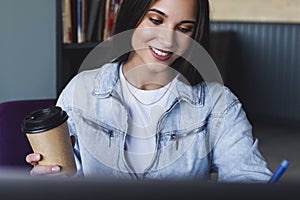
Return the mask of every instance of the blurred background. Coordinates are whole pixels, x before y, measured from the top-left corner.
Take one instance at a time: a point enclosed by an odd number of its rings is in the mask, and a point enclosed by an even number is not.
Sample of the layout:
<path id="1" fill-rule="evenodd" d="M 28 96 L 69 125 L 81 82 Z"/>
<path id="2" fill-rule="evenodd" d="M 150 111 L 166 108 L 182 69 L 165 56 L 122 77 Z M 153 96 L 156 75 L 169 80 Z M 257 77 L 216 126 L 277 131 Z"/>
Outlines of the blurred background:
<path id="1" fill-rule="evenodd" d="M 300 45 L 300 0 L 210 0 L 211 6 L 211 55 L 219 68 L 225 84 L 233 91 L 243 104 L 253 128 L 254 135 L 260 139 L 260 147 L 270 165 L 271 170 L 275 170 L 282 160 L 286 159 L 290 161 L 290 166 L 283 178 L 284 181 L 300 181 L 300 160 L 297 156 L 300 151 Z M 65 84 L 75 74 L 78 67 L 72 70 L 67 70 L 69 74 L 63 73 L 66 62 L 64 58 L 68 55 L 70 60 L 77 60 L 76 51 L 88 53 L 94 46 L 89 44 L 71 46 L 63 43 L 61 15 L 62 10 L 61 5 L 63 1 L 57 0 L 0 0 L 0 7 L 0 103 L 17 100 L 56 98 Z"/>
<path id="2" fill-rule="evenodd" d="M 289 160 L 290 166 L 282 178 L 282 181 L 300 181 L 300 160 L 297 155 L 300 151 L 300 111 L 300 0 L 254 0 L 250 1 L 244 0 L 210 0 L 212 21 L 211 26 L 212 33 L 211 37 L 212 49 L 212 56 L 220 69 L 225 84 L 231 88 L 239 98 L 243 104 L 249 119 L 253 126 L 254 135 L 259 139 L 261 151 L 266 158 L 272 170 L 275 170 L 283 159 Z"/>

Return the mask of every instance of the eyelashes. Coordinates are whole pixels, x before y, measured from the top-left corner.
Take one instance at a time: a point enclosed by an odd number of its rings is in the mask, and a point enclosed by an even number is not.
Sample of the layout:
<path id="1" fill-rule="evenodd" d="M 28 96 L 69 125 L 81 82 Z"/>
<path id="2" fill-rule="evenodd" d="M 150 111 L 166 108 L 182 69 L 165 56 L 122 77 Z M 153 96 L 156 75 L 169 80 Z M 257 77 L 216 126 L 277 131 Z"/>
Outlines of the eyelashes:
<path id="1" fill-rule="evenodd" d="M 153 18 L 149 18 L 149 19 L 154 25 L 158 25 L 162 24 L 162 20 L 157 19 Z"/>
<path id="2" fill-rule="evenodd" d="M 193 28 L 188 28 L 178 27 L 177 30 L 183 33 L 188 33 L 193 32 Z"/>
<path id="3" fill-rule="evenodd" d="M 193 26 L 189 27 L 185 27 L 181 25 L 177 27 L 176 26 L 176 30 L 181 32 L 184 33 L 188 33 L 193 32 Z M 149 19 L 153 24 L 157 26 L 162 24 L 163 22 L 163 20 L 158 19 L 150 17 L 149 18 Z"/>

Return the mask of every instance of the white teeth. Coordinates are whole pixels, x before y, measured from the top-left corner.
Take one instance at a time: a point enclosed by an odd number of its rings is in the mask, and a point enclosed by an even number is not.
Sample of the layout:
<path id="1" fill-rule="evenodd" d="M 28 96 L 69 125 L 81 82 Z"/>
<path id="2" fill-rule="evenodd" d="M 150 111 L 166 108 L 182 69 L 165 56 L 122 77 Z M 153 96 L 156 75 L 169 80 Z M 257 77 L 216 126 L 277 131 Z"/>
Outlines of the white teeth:
<path id="1" fill-rule="evenodd" d="M 155 53 L 156 54 L 160 56 L 164 56 L 164 57 L 169 55 L 171 53 L 163 52 L 161 51 L 152 47 L 151 48 Z"/>

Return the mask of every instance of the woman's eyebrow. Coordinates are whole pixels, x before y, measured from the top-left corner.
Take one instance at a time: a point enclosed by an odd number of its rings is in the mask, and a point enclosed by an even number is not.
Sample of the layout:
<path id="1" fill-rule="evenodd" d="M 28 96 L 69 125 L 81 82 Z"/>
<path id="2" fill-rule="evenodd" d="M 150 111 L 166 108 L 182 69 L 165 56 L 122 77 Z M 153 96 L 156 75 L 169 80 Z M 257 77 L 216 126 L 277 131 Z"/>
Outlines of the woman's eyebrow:
<path id="1" fill-rule="evenodd" d="M 168 15 L 161 11 L 157 9 L 153 8 L 154 9 L 149 9 L 149 11 L 152 11 L 157 13 L 165 17 L 168 17 Z"/>
<path id="2" fill-rule="evenodd" d="M 155 12 L 167 18 L 168 16 L 168 15 L 161 11 L 157 9 L 154 8 L 152 9 L 147 10 L 150 11 Z M 196 22 L 192 20 L 185 20 L 179 23 L 181 24 L 188 23 L 195 24 Z"/>

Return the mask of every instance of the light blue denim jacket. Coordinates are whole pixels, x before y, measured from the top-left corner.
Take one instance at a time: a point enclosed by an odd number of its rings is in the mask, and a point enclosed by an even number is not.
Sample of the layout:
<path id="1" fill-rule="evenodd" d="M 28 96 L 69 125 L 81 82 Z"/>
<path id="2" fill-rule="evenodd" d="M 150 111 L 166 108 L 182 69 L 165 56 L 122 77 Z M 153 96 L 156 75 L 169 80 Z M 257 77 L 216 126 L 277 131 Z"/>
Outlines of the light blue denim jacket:
<path id="1" fill-rule="evenodd" d="M 156 146 L 157 150 L 151 163 L 145 173 L 139 174 L 134 173 L 128 165 L 124 156 L 124 149 L 126 134 L 128 126 L 128 112 L 122 101 L 121 95 L 122 93 L 119 78 L 119 63 L 109 63 L 98 69 L 84 71 L 75 76 L 61 93 L 57 103 L 69 115 L 68 124 L 70 134 L 76 136 L 75 153 L 77 158 L 78 172 L 86 176 L 100 176 L 104 178 L 145 179 L 193 179 L 208 180 L 211 172 L 217 172 L 219 182 L 265 182 L 269 180 L 272 174 L 258 148 L 258 140 L 252 137 L 252 128 L 248 121 L 241 104 L 228 88 L 218 83 L 200 84 L 193 87 L 179 80 L 174 90 L 175 98 L 169 99 L 169 103 L 165 113 L 161 117 L 157 125 L 156 140 Z"/>

